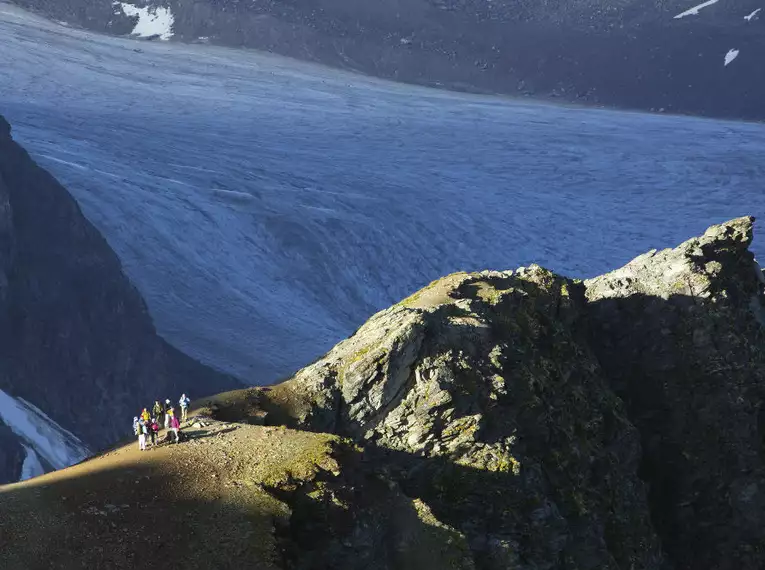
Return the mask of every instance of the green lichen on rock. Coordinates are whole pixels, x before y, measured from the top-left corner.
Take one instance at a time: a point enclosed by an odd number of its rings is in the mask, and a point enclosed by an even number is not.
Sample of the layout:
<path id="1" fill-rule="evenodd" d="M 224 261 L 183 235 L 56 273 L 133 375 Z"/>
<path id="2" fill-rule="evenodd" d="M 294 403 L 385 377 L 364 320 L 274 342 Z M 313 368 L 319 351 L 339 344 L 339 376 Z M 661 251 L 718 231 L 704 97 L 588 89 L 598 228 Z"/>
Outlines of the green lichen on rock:
<path id="1" fill-rule="evenodd" d="M 439 521 L 465 537 L 475 569 L 542 568 L 580 569 L 700 567 L 760 569 L 765 564 L 763 474 L 757 418 L 764 392 L 762 277 L 748 251 L 752 219 L 740 219 L 715 228 L 674 250 L 649 252 L 617 272 L 585 282 L 566 279 L 535 265 L 512 271 L 452 274 L 374 316 L 352 336 L 289 381 L 301 413 L 292 415 L 295 425 L 313 429 L 328 429 L 365 443 L 365 454 L 409 497 L 419 499 Z M 650 497 L 638 472 L 651 484 Z"/>
<path id="2" fill-rule="evenodd" d="M 652 568 L 662 559 L 648 517 L 643 486 L 635 472 L 639 451 L 637 434 L 626 419 L 619 400 L 608 390 L 587 347 L 579 344 L 573 323 L 580 317 L 584 303 L 580 286 L 535 265 L 518 271 L 456 274 L 431 284 L 424 293 L 378 314 L 323 359 L 298 374 L 293 381 L 308 393 L 324 393 L 322 401 L 335 403 L 319 417 L 333 416 L 333 429 L 393 454 L 385 458 L 405 492 L 424 501 L 439 520 L 465 534 L 480 568 L 505 568 L 509 560 L 524 559 L 541 567 L 563 558 L 579 564 L 586 559 L 599 568 L 616 568 L 615 564 Z M 308 428 L 323 429 L 310 413 L 299 421 Z M 596 469 L 607 469 L 609 477 L 597 478 Z M 604 538 L 603 528 L 619 540 Z M 618 505 L 620 517 L 612 515 Z"/>

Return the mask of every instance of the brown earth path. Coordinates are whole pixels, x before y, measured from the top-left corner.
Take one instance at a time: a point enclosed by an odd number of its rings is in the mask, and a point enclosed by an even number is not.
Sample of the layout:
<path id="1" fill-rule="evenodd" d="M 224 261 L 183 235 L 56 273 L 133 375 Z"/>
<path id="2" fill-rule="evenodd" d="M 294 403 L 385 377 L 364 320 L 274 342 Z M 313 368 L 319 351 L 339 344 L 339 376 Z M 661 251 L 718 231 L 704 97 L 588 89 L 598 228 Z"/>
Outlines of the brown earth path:
<path id="1" fill-rule="evenodd" d="M 183 568 L 228 568 L 266 570 L 280 568 L 281 555 L 275 533 L 277 526 L 288 524 L 290 509 L 267 491 L 293 479 L 310 479 L 320 470 L 336 471 L 337 465 L 330 455 L 335 437 L 286 429 L 217 421 L 204 415 L 201 423 L 195 417 L 210 411 L 198 408 L 189 413 L 191 420 L 183 431 L 186 437 L 180 444 L 162 443 L 141 453 L 135 440 L 74 466 L 26 481 L 0 487 L 0 569 L 9 570 L 100 568 L 168 567 L 168 562 Z"/>

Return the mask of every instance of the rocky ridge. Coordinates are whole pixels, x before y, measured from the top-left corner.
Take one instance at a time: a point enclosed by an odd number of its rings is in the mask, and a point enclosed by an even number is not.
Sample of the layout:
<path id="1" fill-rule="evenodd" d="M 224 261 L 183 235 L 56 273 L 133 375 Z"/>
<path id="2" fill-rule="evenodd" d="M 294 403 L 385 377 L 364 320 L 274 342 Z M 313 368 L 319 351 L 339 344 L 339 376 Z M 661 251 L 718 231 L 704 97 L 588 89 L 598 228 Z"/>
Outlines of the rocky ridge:
<path id="1" fill-rule="evenodd" d="M 62 471 L 0 489 L 0 545 L 8 568 L 133 567 L 137 552 L 151 560 L 172 550 L 178 564 L 199 567 L 275 570 L 363 569 L 382 570 L 695 569 L 701 567 L 758 569 L 763 567 L 762 510 L 762 416 L 763 277 L 750 252 L 753 218 L 740 218 L 715 227 L 674 249 L 648 252 L 619 270 L 585 282 L 567 279 L 538 267 L 447 276 L 370 319 L 354 335 L 283 384 L 224 393 L 198 403 L 181 445 L 160 444 L 143 453 L 132 443 Z"/>
<path id="2" fill-rule="evenodd" d="M 12 138 L 9 124 L 0 116 L 0 390 L 31 403 L 95 450 L 129 433 L 131 418 L 148 397 L 178 397 L 182 391 L 200 395 L 238 386 L 238 382 L 192 361 L 158 337 L 144 301 L 123 273 L 118 258 L 97 230 L 84 218 L 76 202 L 54 178 L 38 166 Z M 0 421 L 0 482 L 17 480 L 25 453 L 18 438 Z"/>
<path id="3" fill-rule="evenodd" d="M 584 282 L 565 279 L 537 266 L 511 271 L 450 275 L 369 319 L 355 334 L 287 382 L 261 394 L 270 419 L 306 429 L 340 434 L 358 441 L 379 470 L 409 496 L 421 499 L 440 522 L 466 536 L 475 568 L 661 568 L 692 569 L 708 563 L 717 568 L 760 568 L 765 564 L 762 525 L 764 478 L 760 410 L 763 397 L 763 279 L 750 251 L 753 218 L 739 218 L 710 230 L 674 249 L 645 254 L 618 271 Z"/>

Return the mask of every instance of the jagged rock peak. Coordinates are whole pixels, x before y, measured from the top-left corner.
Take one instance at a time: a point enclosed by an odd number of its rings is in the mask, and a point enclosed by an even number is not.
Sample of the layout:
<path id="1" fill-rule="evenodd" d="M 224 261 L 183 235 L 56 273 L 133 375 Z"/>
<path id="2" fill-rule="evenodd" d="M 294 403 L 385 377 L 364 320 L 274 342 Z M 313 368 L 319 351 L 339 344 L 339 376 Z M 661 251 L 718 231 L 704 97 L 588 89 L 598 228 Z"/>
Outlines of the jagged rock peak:
<path id="1" fill-rule="evenodd" d="M 748 248 L 753 238 L 754 217 L 741 217 L 722 224 L 710 227 L 702 236 L 693 238 L 673 249 L 653 250 L 636 258 L 621 269 L 587 281 L 588 297 L 606 298 L 641 293 L 660 296 L 665 299 L 678 294 L 707 298 L 720 292 L 738 290 L 742 285 L 751 288 L 750 293 L 756 293 L 756 286 L 751 289 L 761 272 Z"/>
<path id="2" fill-rule="evenodd" d="M 762 312 L 762 277 L 750 251 L 754 219 L 746 216 L 715 227 L 675 248 L 644 254 L 617 271 L 583 282 L 558 276 L 540 267 L 448 275 L 378 314 L 322 358 L 273 391 L 272 399 L 300 426 L 352 436 L 383 457 L 380 468 L 395 478 L 409 495 L 423 499 L 439 520 L 467 535 L 477 568 L 699 568 L 711 560 L 714 568 L 762 568 L 765 481 L 758 416 L 763 394 L 763 332 L 756 316 Z"/>
<path id="3" fill-rule="evenodd" d="M 765 563 L 765 541 L 760 530 L 765 524 L 765 470 L 763 465 L 762 402 L 765 395 L 765 345 L 762 273 L 748 248 L 752 238 L 754 218 L 744 217 L 714 227 L 673 249 L 643 255 L 616 271 L 585 282 L 592 346 L 613 390 L 626 402 L 629 417 L 641 433 L 643 452 L 641 476 L 649 482 L 652 518 L 670 558 L 677 568 L 762 568 Z"/>

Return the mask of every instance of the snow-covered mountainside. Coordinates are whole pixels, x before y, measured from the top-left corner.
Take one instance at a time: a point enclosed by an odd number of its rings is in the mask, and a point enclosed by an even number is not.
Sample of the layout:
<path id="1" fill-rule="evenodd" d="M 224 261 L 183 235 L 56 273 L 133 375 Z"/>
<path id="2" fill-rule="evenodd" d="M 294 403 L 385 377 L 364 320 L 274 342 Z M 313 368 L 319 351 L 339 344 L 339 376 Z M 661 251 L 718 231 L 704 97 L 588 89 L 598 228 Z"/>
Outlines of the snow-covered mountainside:
<path id="1" fill-rule="evenodd" d="M 558 99 L 591 104 L 737 118 L 765 119 L 765 74 L 760 71 L 765 57 L 765 20 L 762 0 L 556 0 L 543 2 L 524 0 L 299 0 L 132 0 L 126 3 L 109 0 L 12 0 L 17 5 L 37 11 L 53 20 L 112 34 L 250 47 L 401 81 L 479 91 Z"/>
<path id="2" fill-rule="evenodd" d="M 455 271 L 511 267 L 536 261 L 568 275 L 584 277 L 599 274 L 650 248 L 681 241 L 710 225 L 745 213 L 765 214 L 765 129 L 761 125 L 525 104 L 388 83 L 237 50 L 156 42 L 142 44 L 65 28 L 7 10 L 0 15 L 0 101 L 18 139 L 69 189 L 121 258 L 125 271 L 143 294 L 160 333 L 187 353 L 257 384 L 281 378 L 320 355 L 375 313 L 442 275 Z M 765 253 L 761 240 L 753 248 L 762 260 Z"/>

